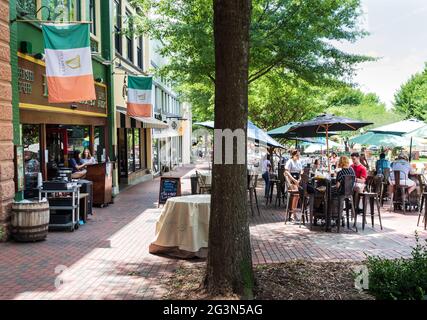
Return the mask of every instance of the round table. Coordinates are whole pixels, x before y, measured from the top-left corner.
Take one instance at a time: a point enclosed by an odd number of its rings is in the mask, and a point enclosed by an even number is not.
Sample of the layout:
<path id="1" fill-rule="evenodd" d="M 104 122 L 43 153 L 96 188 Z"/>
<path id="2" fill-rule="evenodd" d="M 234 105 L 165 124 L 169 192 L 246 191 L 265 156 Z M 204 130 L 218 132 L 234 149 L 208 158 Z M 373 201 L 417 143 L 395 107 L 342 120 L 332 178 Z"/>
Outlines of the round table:
<path id="1" fill-rule="evenodd" d="M 204 194 L 200 195 L 194 195 L 170 198 L 167 201 L 156 224 L 155 240 L 149 245 L 149 253 L 161 253 L 180 258 L 207 257 L 208 238 L 210 209 L 210 202 L 211 198 L 209 194 Z"/>

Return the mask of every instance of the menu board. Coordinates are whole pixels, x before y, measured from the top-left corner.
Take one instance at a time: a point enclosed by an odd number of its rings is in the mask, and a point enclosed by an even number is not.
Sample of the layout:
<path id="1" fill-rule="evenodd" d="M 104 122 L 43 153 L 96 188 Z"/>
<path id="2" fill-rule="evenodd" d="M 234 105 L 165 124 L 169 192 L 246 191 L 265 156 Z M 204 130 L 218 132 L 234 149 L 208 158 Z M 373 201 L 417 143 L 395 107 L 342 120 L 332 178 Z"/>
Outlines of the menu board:
<path id="1" fill-rule="evenodd" d="M 160 183 L 159 200 L 159 205 L 161 204 L 165 204 L 167 200 L 168 199 L 174 197 L 181 196 L 181 183 L 180 178 L 168 177 L 161 177 Z"/>

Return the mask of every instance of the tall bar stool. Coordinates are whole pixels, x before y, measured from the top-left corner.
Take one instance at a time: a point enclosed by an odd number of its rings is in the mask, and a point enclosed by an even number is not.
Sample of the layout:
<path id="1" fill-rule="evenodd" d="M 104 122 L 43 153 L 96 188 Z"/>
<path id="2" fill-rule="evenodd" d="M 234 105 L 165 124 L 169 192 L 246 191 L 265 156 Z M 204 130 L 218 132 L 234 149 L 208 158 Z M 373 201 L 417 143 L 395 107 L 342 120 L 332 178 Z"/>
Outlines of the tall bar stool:
<path id="1" fill-rule="evenodd" d="M 380 198 L 382 187 L 382 177 L 377 176 L 372 179 L 370 183 L 367 187 L 368 191 L 366 191 L 360 194 L 362 198 L 363 205 L 362 228 L 363 231 L 366 223 L 366 216 L 368 209 L 368 203 L 370 210 L 372 227 L 374 227 L 374 218 L 375 210 L 374 206 L 376 205 L 377 208 L 379 221 L 381 229 L 382 231 L 382 225 L 380 207 Z"/>
<path id="2" fill-rule="evenodd" d="M 287 189 L 286 193 L 287 199 L 286 198 L 285 218 L 285 224 L 289 221 L 291 214 L 296 212 L 298 209 L 298 205 L 293 205 L 295 201 L 297 203 L 299 202 L 295 200 L 298 200 L 300 195 L 299 190 L 292 190 L 290 181 L 289 181 L 288 177 L 285 177 L 285 181 Z"/>
<path id="3" fill-rule="evenodd" d="M 305 170 L 301 177 L 301 186 L 303 190 L 303 195 L 301 201 L 301 211 L 300 228 L 301 226 L 301 221 L 302 221 L 304 225 L 308 220 L 308 213 L 309 211 L 310 216 L 312 212 L 311 207 L 313 204 L 313 196 L 308 193 L 307 189 L 309 182 L 309 175 L 305 173 Z"/>
<path id="4" fill-rule="evenodd" d="M 257 196 L 256 190 L 258 178 L 258 175 L 254 174 L 256 175 L 248 175 L 248 189 L 250 201 L 251 210 L 253 217 L 254 215 L 253 200 L 255 197 L 255 202 L 258 214 L 260 217 L 260 214 Z"/>
<path id="5" fill-rule="evenodd" d="M 356 225 L 357 217 L 357 213 L 355 209 L 354 199 L 353 194 L 353 178 L 350 176 L 344 176 L 344 195 L 339 196 L 339 200 L 338 219 L 339 222 L 337 226 L 337 232 L 340 233 L 340 228 L 342 216 L 342 212 L 345 210 L 346 212 L 346 219 L 347 229 L 350 229 L 350 209 L 351 211 L 351 216 L 353 219 L 353 227 L 355 227 L 357 232 L 357 223 Z M 344 205 L 345 203 L 345 209 Z"/>
<path id="6" fill-rule="evenodd" d="M 395 198 L 397 191 L 400 191 L 402 200 L 403 213 L 405 214 L 406 212 L 406 200 L 409 199 L 409 195 L 408 191 L 409 187 L 405 185 L 401 185 L 400 182 L 400 178 L 401 172 L 399 171 L 393 171 L 394 175 L 394 184 L 391 197 L 390 210 L 391 212 L 394 207 L 395 203 L 394 205 Z"/>
<path id="7" fill-rule="evenodd" d="M 383 171 L 382 188 L 380 196 L 380 204 L 382 208 L 384 204 L 384 198 L 386 198 L 389 196 L 388 191 L 389 182 L 390 174 L 390 168 L 384 168 Z"/>

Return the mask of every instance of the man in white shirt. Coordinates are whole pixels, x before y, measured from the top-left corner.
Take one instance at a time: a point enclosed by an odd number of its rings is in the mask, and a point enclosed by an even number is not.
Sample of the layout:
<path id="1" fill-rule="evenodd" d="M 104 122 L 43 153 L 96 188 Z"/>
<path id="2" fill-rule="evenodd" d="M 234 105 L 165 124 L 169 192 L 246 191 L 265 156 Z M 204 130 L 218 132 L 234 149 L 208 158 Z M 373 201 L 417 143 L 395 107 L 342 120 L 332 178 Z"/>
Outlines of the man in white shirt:
<path id="1" fill-rule="evenodd" d="M 394 174 L 395 170 L 400 172 L 400 185 L 404 185 L 409 187 L 408 190 L 409 195 L 412 192 L 416 189 L 416 183 L 408 177 L 411 171 L 411 167 L 409 162 L 407 158 L 404 154 L 400 154 L 397 159 L 393 163 L 392 161 L 391 167 L 392 171 L 390 175 L 390 186 L 394 186 L 395 183 L 394 178 L 395 180 Z"/>

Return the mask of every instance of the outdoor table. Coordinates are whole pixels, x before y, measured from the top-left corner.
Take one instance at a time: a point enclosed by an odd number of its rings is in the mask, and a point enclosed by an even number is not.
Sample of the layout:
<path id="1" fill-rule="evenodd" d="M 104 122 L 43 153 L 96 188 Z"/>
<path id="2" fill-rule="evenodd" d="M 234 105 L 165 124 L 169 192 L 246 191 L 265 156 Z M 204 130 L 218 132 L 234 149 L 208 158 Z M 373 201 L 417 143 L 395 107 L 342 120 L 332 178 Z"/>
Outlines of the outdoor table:
<path id="1" fill-rule="evenodd" d="M 331 209 L 332 195 L 331 188 L 332 190 L 332 185 L 336 183 L 336 177 L 321 177 L 317 176 L 317 177 L 312 178 L 315 183 L 323 182 L 325 184 L 324 188 L 321 188 L 317 187 L 316 189 L 320 192 L 324 192 L 325 194 L 325 201 L 326 231 L 330 231 L 331 229 Z"/>
<path id="2" fill-rule="evenodd" d="M 195 195 L 169 198 L 166 203 L 156 224 L 155 240 L 149 246 L 149 253 L 158 253 L 180 258 L 206 257 L 207 255 L 210 206 L 210 200 L 211 198 L 209 194 Z"/>

